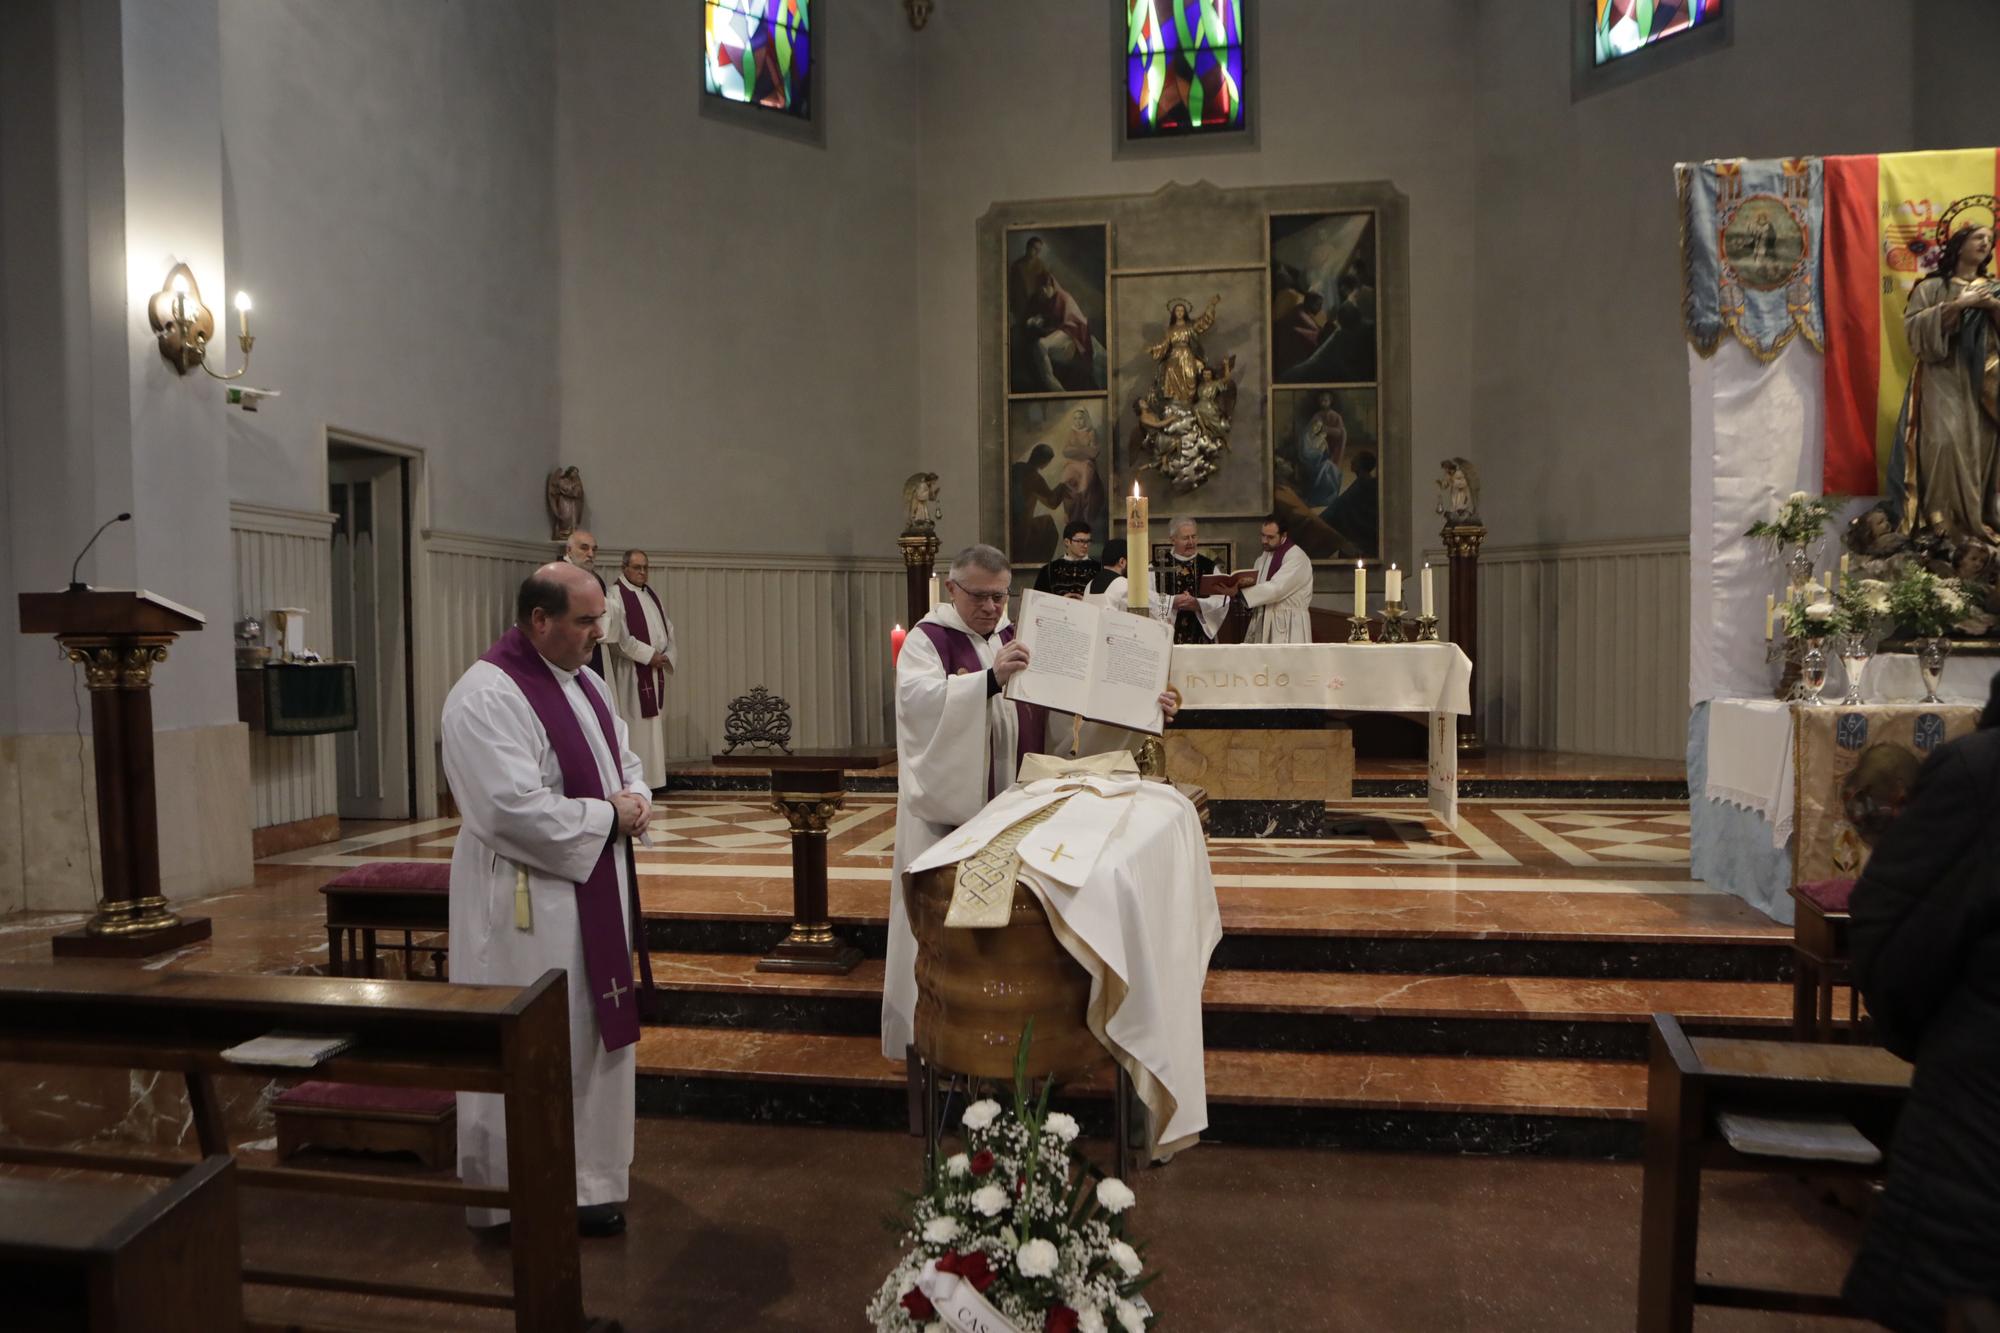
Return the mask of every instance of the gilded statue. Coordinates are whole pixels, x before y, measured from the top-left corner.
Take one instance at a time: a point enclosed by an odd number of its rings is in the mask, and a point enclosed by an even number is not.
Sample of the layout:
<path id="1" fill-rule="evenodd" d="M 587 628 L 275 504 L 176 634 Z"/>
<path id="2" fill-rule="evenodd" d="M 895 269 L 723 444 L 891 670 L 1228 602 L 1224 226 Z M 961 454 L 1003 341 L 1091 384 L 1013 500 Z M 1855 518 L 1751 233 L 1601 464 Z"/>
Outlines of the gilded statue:
<path id="1" fill-rule="evenodd" d="M 1192 306 L 1188 301 L 1177 299 L 1169 303 L 1167 325 L 1163 339 L 1147 349 L 1151 358 L 1162 363 L 1158 386 L 1165 399 L 1192 406 L 1200 388 L 1200 371 L 1205 357 L 1200 337 L 1213 326 L 1221 297 L 1217 293 L 1199 317 L 1192 317 Z"/>
<path id="2" fill-rule="evenodd" d="M 566 541 L 580 524 L 584 501 L 584 489 L 578 467 L 552 469 L 546 482 L 546 501 L 552 524 L 551 540 Z"/>
<path id="3" fill-rule="evenodd" d="M 941 489 L 937 473 L 920 471 L 910 475 L 903 485 L 903 500 L 908 521 L 903 535 L 914 536 L 933 533 L 941 515 L 939 500 Z"/>

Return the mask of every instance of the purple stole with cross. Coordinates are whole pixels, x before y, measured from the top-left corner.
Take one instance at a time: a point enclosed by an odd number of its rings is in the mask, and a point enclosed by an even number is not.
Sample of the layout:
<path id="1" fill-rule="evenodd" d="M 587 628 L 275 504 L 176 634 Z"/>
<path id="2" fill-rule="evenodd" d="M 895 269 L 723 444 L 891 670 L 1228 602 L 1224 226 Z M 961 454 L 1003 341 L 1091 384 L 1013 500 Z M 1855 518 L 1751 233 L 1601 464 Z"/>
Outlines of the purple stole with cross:
<path id="1" fill-rule="evenodd" d="M 635 664 L 642 718 L 658 717 L 666 669 L 646 664 Z M 627 630 L 634 637 L 652 647 L 643 606 L 634 590 L 621 578 L 617 586 L 622 597 Z M 644 590 L 659 612 L 664 625 L 666 619 L 663 608 L 649 585 Z"/>
<path id="2" fill-rule="evenodd" d="M 586 974 L 605 1050 L 614 1051 L 637 1042 L 640 1029 L 637 996 L 633 993 L 631 956 L 622 919 L 614 849 L 616 826 L 587 877 L 575 887 Z M 480 659 L 500 668 L 522 691 L 541 724 L 558 759 L 565 797 L 608 800 L 599 770 L 584 733 L 556 675 L 518 627 L 510 628 Z M 615 728 L 606 703 L 584 674 L 577 679 L 598 721 L 615 765 L 619 751 Z"/>
<path id="3" fill-rule="evenodd" d="M 1273 580 L 1281 568 L 1285 559 L 1295 544 L 1288 535 L 1276 549 L 1270 553 L 1270 558 L 1262 577 L 1256 581 L 1267 583 Z"/>
<path id="4" fill-rule="evenodd" d="M 967 633 L 934 621 L 924 620 L 917 626 L 930 640 L 938 653 L 948 677 L 963 674 L 983 674 L 986 669 L 980 662 L 972 637 Z M 1016 702 L 1017 740 L 1013 771 L 1018 772 L 1020 759 L 1027 754 L 1045 752 L 1047 710 L 1041 706 Z M 1002 645 L 1013 642 L 1014 632 L 1011 624 L 998 632 Z M 990 798 L 997 795 L 989 764 L 988 794 Z"/>

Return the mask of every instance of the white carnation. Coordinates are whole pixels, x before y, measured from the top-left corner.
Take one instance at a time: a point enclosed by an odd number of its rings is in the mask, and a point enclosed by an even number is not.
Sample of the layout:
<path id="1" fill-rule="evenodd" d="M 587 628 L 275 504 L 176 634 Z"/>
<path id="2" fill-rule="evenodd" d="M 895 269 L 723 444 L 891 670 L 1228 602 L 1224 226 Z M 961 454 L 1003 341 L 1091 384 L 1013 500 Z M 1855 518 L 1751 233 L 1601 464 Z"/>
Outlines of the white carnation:
<path id="1" fill-rule="evenodd" d="M 969 1105 L 963 1113 L 962 1124 L 966 1129 L 975 1131 L 987 1129 L 1001 1112 L 999 1103 L 991 1099 L 982 1099 Z"/>
<path id="2" fill-rule="evenodd" d="M 1064 1144 L 1069 1144 L 1078 1137 L 1080 1130 L 1079 1125 L 1073 1117 L 1065 1113 L 1054 1112 L 1047 1115 L 1044 1124 L 1044 1131 L 1054 1136 Z"/>
<path id="3" fill-rule="evenodd" d="M 1143 1269 L 1143 1261 L 1135 1249 L 1123 1240 L 1115 1240 L 1109 1248 L 1110 1256 L 1127 1278 L 1137 1277 Z"/>
<path id="4" fill-rule="evenodd" d="M 1103 1317 L 1094 1305 L 1072 1306 L 1078 1310 L 1077 1333 L 1107 1333 Z"/>
<path id="5" fill-rule="evenodd" d="M 971 1203 L 974 1209 L 984 1216 L 993 1218 L 1005 1210 L 1008 1204 L 1007 1192 L 996 1185 L 987 1185 L 974 1192 L 971 1197 Z"/>
<path id="6" fill-rule="evenodd" d="M 1115 1314 L 1122 1328 L 1128 1333 L 1144 1333 L 1146 1323 L 1144 1314 L 1136 1305 L 1121 1299 L 1115 1305 Z"/>
<path id="7" fill-rule="evenodd" d="M 1878 588 L 1865 590 L 1862 596 L 1862 607 L 1872 614 L 1887 614 L 1890 609 L 1889 597 L 1885 591 Z"/>
<path id="8" fill-rule="evenodd" d="M 1816 601 L 1804 607 L 1804 615 L 1810 619 L 1822 620 L 1831 619 L 1835 612 L 1834 604 L 1828 601 Z"/>
<path id="9" fill-rule="evenodd" d="M 1942 606 L 1948 613 L 1957 614 L 1963 610 L 1965 604 L 1964 599 L 1957 590 L 1947 584 L 1940 584 L 1937 589 L 1937 597 Z"/>
<path id="10" fill-rule="evenodd" d="M 949 1176 L 955 1178 L 962 1178 L 969 1174 L 970 1166 L 970 1160 L 968 1155 L 964 1153 L 957 1153 L 946 1160 L 946 1169 Z"/>
<path id="11" fill-rule="evenodd" d="M 961 1229 L 957 1220 L 951 1217 L 936 1217 L 927 1222 L 923 1230 L 923 1238 L 927 1243 L 942 1244 L 949 1244 L 956 1240 Z"/>
<path id="12" fill-rule="evenodd" d="M 1044 1239 L 1032 1239 L 1018 1249 L 1015 1255 L 1016 1266 L 1022 1276 L 1033 1279 L 1050 1276 L 1056 1271 L 1059 1255 L 1055 1245 Z"/>
<path id="13" fill-rule="evenodd" d="M 1130 1188 L 1117 1178 L 1105 1178 L 1096 1186 L 1096 1199 L 1099 1205 L 1112 1215 L 1120 1214 L 1135 1204 L 1136 1197 Z"/>

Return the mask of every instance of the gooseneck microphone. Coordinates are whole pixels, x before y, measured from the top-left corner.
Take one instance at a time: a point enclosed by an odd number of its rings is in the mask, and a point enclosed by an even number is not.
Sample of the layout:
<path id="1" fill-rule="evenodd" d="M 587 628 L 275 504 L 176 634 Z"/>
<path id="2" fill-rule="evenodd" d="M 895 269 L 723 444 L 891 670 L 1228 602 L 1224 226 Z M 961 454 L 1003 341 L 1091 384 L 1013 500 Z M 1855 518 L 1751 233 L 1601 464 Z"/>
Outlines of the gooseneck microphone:
<path id="1" fill-rule="evenodd" d="M 128 512 L 123 512 L 103 524 L 81 550 L 73 563 L 68 590 L 73 593 L 87 591 L 88 585 L 78 581 L 76 577 L 82 559 L 106 530 L 115 523 L 131 521 L 132 515 Z"/>

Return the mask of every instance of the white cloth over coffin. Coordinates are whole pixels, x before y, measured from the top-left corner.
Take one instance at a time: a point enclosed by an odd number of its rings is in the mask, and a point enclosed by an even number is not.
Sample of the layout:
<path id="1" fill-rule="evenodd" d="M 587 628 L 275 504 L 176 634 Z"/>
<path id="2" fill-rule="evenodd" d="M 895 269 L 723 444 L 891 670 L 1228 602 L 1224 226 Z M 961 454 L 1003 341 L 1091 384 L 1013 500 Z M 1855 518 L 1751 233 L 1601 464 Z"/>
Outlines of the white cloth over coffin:
<path id="1" fill-rule="evenodd" d="M 621 575 L 606 592 L 604 658 L 614 710 L 628 727 L 630 748 L 640 759 L 645 779 L 652 789 L 665 785 L 665 751 L 666 691 L 677 665 L 677 645 L 671 619 L 665 616 L 645 590 L 631 584 Z M 651 661 L 656 648 L 664 642 L 666 653 L 665 670 L 660 680 L 659 711 L 653 718 L 643 718 L 638 681 L 638 667 Z M 650 642 L 643 641 L 630 631 L 621 587 L 631 588 L 642 609 Z"/>
<path id="2" fill-rule="evenodd" d="M 1149 1154 L 1162 1159 L 1195 1143 L 1207 1122 L 1201 1001 L 1209 960 L 1222 935 L 1212 875 L 1197 813 L 1189 800 L 1167 784 L 1128 778 L 1067 778 L 1036 781 L 1005 791 L 953 836 L 911 861 L 910 873 L 963 860 L 1016 822 L 1074 791 L 1064 808 L 1026 835 L 1018 846 L 1022 880 L 1044 904 L 1059 941 L 1092 976 L 1088 1021 L 1091 1030 L 1125 1069 L 1148 1112 Z"/>
<path id="3" fill-rule="evenodd" d="M 1253 614 L 1243 642 L 1251 644 L 1306 644 L 1312 642 L 1310 606 L 1315 586 L 1311 559 L 1303 549 L 1295 545 L 1288 548 L 1277 571 L 1270 572 L 1271 552 L 1260 553 L 1254 567 L 1258 576 L 1256 583 L 1242 589 L 1241 596 Z"/>
<path id="4" fill-rule="evenodd" d="M 1229 599 L 1223 595 L 1196 598 L 1197 605 L 1195 613 L 1207 638 L 1213 642 L 1228 613 Z M 1171 626 L 1176 616 L 1171 604 L 1172 598 L 1163 593 L 1157 577 L 1149 574 L 1149 598 L 1147 612 L 1153 618 Z M 1085 603 L 1109 606 L 1124 606 L 1128 595 L 1129 579 L 1121 575 L 1110 583 L 1102 593 L 1084 595 Z"/>
<path id="5" fill-rule="evenodd" d="M 527 985 L 552 968 L 566 969 L 578 1204 L 616 1203 L 627 1199 L 634 1138 L 636 1045 L 605 1052 L 585 971 L 574 886 L 590 874 L 615 824 L 615 809 L 608 801 L 565 797 L 558 758 L 526 697 L 500 667 L 476 661 L 448 695 L 442 714 L 442 761 L 462 821 L 453 852 L 449 901 L 452 982 Z M 457 1097 L 459 1170 L 466 1184 L 501 1187 L 508 1181 L 503 1098 L 495 1094 L 460 1092 Z M 586 676 L 601 693 L 605 684 L 587 669 L 571 674 L 550 666 L 580 722 L 606 791 L 647 792 L 637 756 L 625 745 L 626 726 L 613 716 L 622 756 L 615 765 L 579 679 Z M 532 929 L 515 927 L 517 869 L 529 871 Z M 468 1222 L 483 1227 L 507 1221 L 506 1210 L 467 1209 Z M 621 915 L 626 915 L 629 887 L 622 851 L 616 853 Z"/>
<path id="6" fill-rule="evenodd" d="M 898 660 L 896 679 L 898 794 L 882 1016 L 882 1049 L 886 1058 L 902 1060 L 913 1037 L 916 941 L 905 912 L 902 874 L 914 858 L 977 814 L 993 792 L 1012 784 L 1017 740 L 1015 705 L 998 694 L 988 695 L 985 671 L 947 678 L 940 656 L 926 633 L 912 627 Z M 950 603 L 941 603 L 918 624 L 935 623 L 969 634 L 982 667 L 990 667 L 1001 646 L 999 631 L 1008 625 L 1004 616 L 990 639 L 971 633 Z"/>

